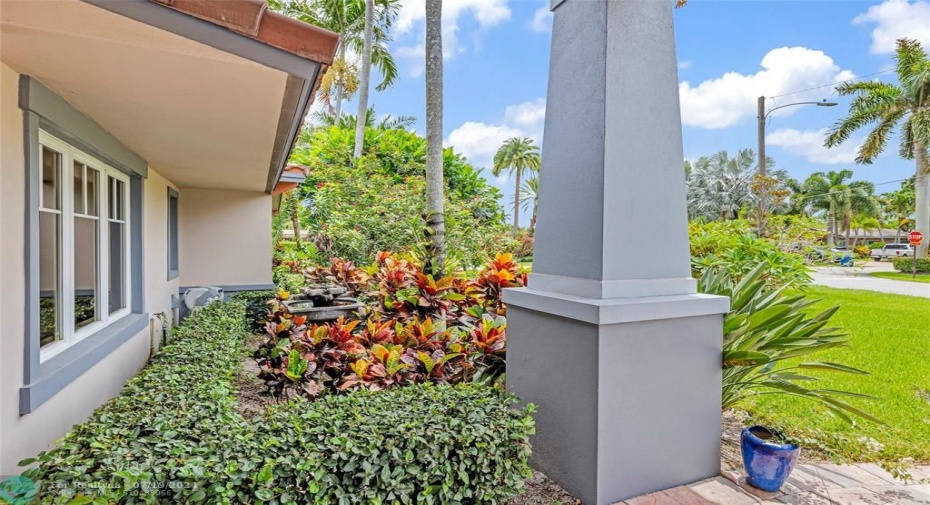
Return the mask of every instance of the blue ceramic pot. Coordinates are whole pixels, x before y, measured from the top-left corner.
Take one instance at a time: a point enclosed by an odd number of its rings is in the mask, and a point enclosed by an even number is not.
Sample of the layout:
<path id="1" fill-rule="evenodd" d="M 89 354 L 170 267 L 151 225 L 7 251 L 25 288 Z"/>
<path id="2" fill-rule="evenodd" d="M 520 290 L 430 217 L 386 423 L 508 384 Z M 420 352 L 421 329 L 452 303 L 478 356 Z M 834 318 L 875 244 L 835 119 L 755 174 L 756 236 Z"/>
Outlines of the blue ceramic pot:
<path id="1" fill-rule="evenodd" d="M 788 478 L 795 465 L 799 455 L 799 446 L 795 444 L 781 444 L 769 429 L 759 426 L 751 426 L 743 429 L 741 433 L 741 452 L 749 484 L 764 491 L 775 492 L 779 490 Z"/>

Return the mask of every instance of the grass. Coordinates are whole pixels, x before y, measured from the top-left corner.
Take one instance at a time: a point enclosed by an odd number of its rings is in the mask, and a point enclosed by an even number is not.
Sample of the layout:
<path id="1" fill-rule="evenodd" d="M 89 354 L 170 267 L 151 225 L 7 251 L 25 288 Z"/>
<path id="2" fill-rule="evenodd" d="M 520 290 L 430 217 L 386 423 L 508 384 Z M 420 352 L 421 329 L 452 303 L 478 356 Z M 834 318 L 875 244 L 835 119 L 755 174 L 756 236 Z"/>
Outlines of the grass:
<path id="1" fill-rule="evenodd" d="M 896 280 L 900 280 L 913 282 L 930 283 L 930 274 L 918 273 L 915 278 L 912 278 L 912 274 L 899 272 L 875 272 L 871 274 L 874 277 Z"/>
<path id="2" fill-rule="evenodd" d="M 742 405 L 757 421 L 779 427 L 792 436 L 802 439 L 806 445 L 848 460 L 893 463 L 908 457 L 920 462 L 930 462 L 930 333 L 930 299 L 863 291 L 811 287 L 808 291 L 812 298 L 823 299 L 810 310 L 820 310 L 837 305 L 841 307 L 831 321 L 850 335 L 850 347 L 828 350 L 814 357 L 818 361 L 831 361 L 870 371 L 870 375 L 834 374 L 819 374 L 818 387 L 848 391 L 875 396 L 877 400 L 848 400 L 884 421 L 884 426 L 862 419 L 855 419 L 851 426 L 828 411 L 802 398 L 779 395 L 766 395 L 750 398 Z"/>

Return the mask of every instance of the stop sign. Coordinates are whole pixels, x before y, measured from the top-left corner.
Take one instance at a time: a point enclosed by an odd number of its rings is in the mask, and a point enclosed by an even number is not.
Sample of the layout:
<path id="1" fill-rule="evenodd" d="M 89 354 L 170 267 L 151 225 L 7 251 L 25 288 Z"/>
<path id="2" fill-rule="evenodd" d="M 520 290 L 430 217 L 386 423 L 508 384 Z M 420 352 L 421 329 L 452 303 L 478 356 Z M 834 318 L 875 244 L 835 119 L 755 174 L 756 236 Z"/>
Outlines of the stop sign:
<path id="1" fill-rule="evenodd" d="M 923 239 L 923 234 L 918 231 L 911 231 L 908 235 L 908 239 L 910 244 L 915 246 L 920 244 Z"/>

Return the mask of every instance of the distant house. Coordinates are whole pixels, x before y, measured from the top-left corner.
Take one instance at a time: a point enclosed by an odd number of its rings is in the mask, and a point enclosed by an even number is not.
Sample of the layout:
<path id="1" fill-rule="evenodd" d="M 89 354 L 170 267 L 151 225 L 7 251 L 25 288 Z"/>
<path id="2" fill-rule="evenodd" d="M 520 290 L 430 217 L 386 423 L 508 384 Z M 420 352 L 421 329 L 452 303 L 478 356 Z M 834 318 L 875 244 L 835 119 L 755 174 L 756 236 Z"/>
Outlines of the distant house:
<path id="1" fill-rule="evenodd" d="M 290 151 L 320 79 L 332 60 L 338 36 L 270 11 L 263 0 L 56 0 L 36 1 L 4 0 L 0 12 L 0 242 L 0 470 L 0 474 L 18 473 L 17 462 L 44 449 L 113 395 L 144 365 L 161 338 L 160 314 L 171 314 L 172 298 L 190 286 L 216 285 L 229 292 L 271 288 L 271 204 Z"/>
<path id="2" fill-rule="evenodd" d="M 857 230 L 850 230 L 850 242 L 856 241 L 858 245 L 867 245 L 873 242 L 898 243 L 907 243 L 906 232 L 902 232 L 892 229 L 875 229 L 865 230 L 858 230 L 858 241 L 857 238 Z"/>

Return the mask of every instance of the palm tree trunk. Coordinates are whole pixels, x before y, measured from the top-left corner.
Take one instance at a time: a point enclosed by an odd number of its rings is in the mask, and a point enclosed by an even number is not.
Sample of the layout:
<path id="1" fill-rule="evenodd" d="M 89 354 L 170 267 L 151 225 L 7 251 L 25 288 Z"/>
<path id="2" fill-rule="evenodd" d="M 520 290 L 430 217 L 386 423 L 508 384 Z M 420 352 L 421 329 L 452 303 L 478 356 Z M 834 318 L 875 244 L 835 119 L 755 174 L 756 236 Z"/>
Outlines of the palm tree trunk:
<path id="1" fill-rule="evenodd" d="M 927 256 L 928 248 L 928 243 L 930 243 L 930 160 L 928 157 L 927 147 L 923 142 L 915 141 L 914 145 L 915 155 L 917 166 L 915 185 L 916 193 L 915 229 L 923 234 L 924 238 L 921 244 L 917 247 L 916 255 L 919 259 Z"/>
<path id="2" fill-rule="evenodd" d="M 295 241 L 299 248 L 301 244 L 301 230 L 299 220 L 299 203 L 297 200 L 296 189 L 291 191 L 290 201 L 289 203 L 290 217 L 294 233 Z"/>
<path id="3" fill-rule="evenodd" d="M 538 194 L 534 199 L 533 208 L 530 225 L 530 232 L 531 236 L 535 236 L 535 228 L 537 219 L 538 201 Z"/>
<path id="4" fill-rule="evenodd" d="M 361 156 L 363 148 L 368 105 L 370 83 L 372 44 L 373 32 L 374 0 L 366 0 L 365 19 L 365 26 L 360 83 L 358 111 L 355 140 L 354 158 L 357 159 Z"/>
<path id="5" fill-rule="evenodd" d="M 439 277 L 443 276 L 445 268 L 444 222 L 443 195 L 443 166 L 442 145 L 443 123 L 443 63 L 441 26 L 442 0 L 426 0 L 425 10 L 426 30 L 425 72 L 426 90 L 427 170 L 426 169 L 427 189 L 426 215 L 427 235 L 429 240 L 426 267 L 427 272 Z"/>
<path id="6" fill-rule="evenodd" d="M 833 204 L 831 202 L 827 218 L 828 233 L 827 236 L 827 246 L 832 246 L 836 243 L 834 237 L 836 230 L 833 208 Z"/>
<path id="7" fill-rule="evenodd" d="M 337 79 L 333 82 L 336 89 L 335 106 L 334 110 L 335 126 L 340 126 L 342 104 L 344 93 L 344 85 L 340 83 L 339 79 Z M 343 73 L 348 71 L 348 70 L 345 60 L 345 51 L 343 39 L 341 36 L 339 45 L 337 49 L 336 60 L 342 62 Z"/>
<path id="8" fill-rule="evenodd" d="M 519 208 L 520 194 L 521 172 L 520 168 L 515 170 L 516 178 L 516 183 L 514 203 L 514 217 L 513 232 L 516 237 L 519 230 Z"/>
<path id="9" fill-rule="evenodd" d="M 848 214 L 844 217 L 845 239 L 845 245 L 848 249 L 850 241 L 851 222 L 850 217 Z"/>

